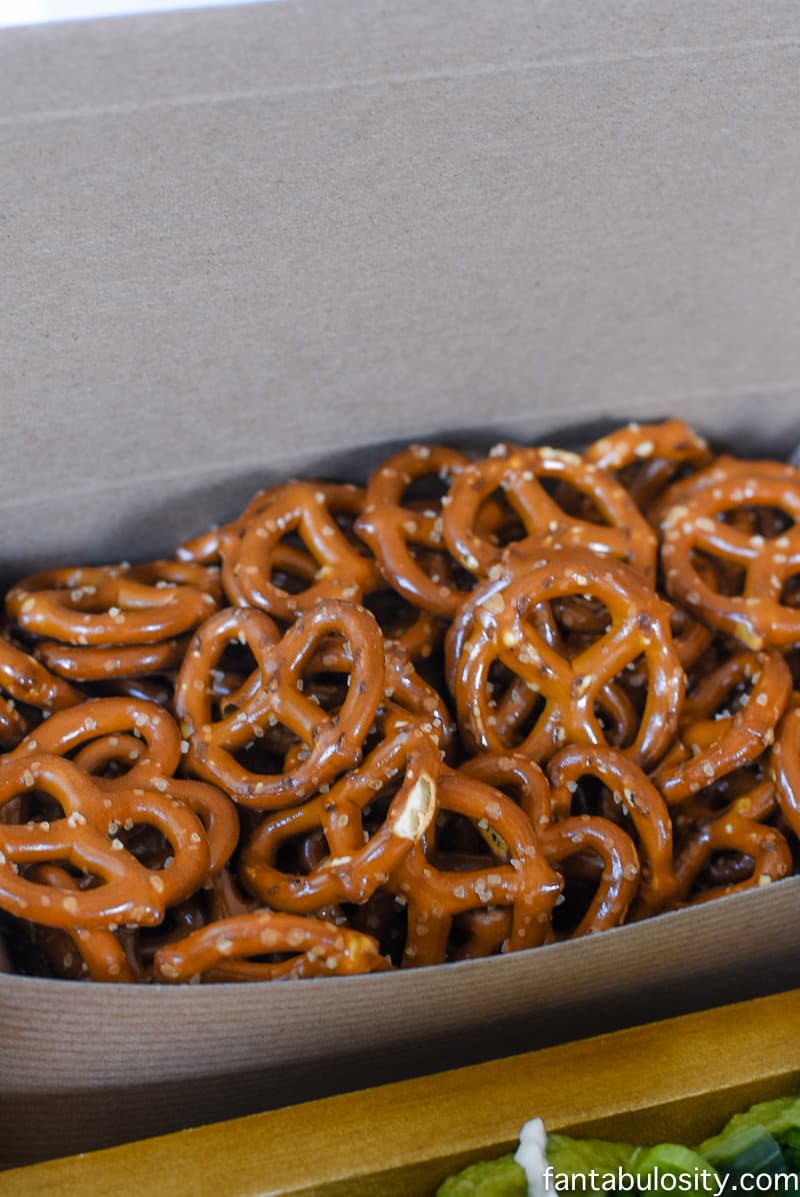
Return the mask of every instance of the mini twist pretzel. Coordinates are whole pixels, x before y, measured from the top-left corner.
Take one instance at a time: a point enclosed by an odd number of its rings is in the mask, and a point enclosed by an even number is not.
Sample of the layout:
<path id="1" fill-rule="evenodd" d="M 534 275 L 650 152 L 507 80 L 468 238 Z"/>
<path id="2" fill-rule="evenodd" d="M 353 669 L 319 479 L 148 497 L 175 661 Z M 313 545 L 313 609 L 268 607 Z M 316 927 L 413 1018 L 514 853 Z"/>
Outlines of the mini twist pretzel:
<path id="1" fill-rule="evenodd" d="M 800 708 L 795 707 L 787 712 L 782 721 L 777 739 L 772 749 L 771 760 L 771 772 L 774 779 L 781 811 L 787 823 L 796 836 L 800 836 Z"/>
<path id="2" fill-rule="evenodd" d="M 484 753 L 461 765 L 461 771 L 505 792 L 515 790 L 519 804 L 537 830 L 548 863 L 557 868 L 567 860 L 588 852 L 598 857 L 602 864 L 600 880 L 588 909 L 570 937 L 576 937 L 621 924 L 636 894 L 639 876 L 639 862 L 634 844 L 626 833 L 608 820 L 589 816 L 563 817 L 554 824 L 550 788 L 539 766 L 517 753 L 496 754 Z M 496 919 L 488 926 L 483 918 L 472 925 L 473 936 L 497 932 Z M 466 951 L 477 950 L 477 942 L 473 939 L 474 948 Z"/>
<path id="3" fill-rule="evenodd" d="M 403 963 L 405 967 L 444 962 L 453 918 L 479 908 L 498 906 L 511 908 L 511 930 L 503 950 L 513 951 L 542 944 L 547 936 L 551 915 L 561 890 L 561 880 L 548 864 L 530 820 L 516 804 L 499 791 L 461 773 L 443 769 L 438 782 L 439 809 L 467 818 L 477 826 L 485 823 L 488 830 L 487 842 L 497 844 L 500 857 L 484 867 L 462 870 L 437 869 L 434 862 L 433 825 L 430 836 L 416 842 L 391 877 L 387 887 L 407 902 L 408 928 Z"/>
<path id="4" fill-rule="evenodd" d="M 380 953 L 378 943 L 368 936 L 321 920 L 260 910 L 211 923 L 178 942 L 159 948 L 154 957 L 154 980 L 161 982 L 185 982 L 200 978 L 209 981 L 279 980 L 338 975 L 356 975 L 385 970 L 391 966 Z M 289 952 L 290 957 L 270 964 L 247 959 L 267 955 L 283 956 Z"/>
<path id="5" fill-rule="evenodd" d="M 153 788 L 155 778 L 172 778 L 181 761 L 181 736 L 175 721 L 163 708 L 146 701 L 130 698 L 100 698 L 89 700 L 52 715 L 23 740 L 10 756 L 24 759 L 38 752 L 66 758 L 97 741 L 102 742 L 105 759 L 97 757 L 89 771 L 93 772 L 105 766 L 113 753 L 116 760 L 121 760 L 121 745 L 110 743 L 114 737 L 134 737 L 143 750 L 126 762 L 130 767 L 121 778 L 94 777 L 94 782 L 101 788 L 112 789 Z M 83 767 L 88 768 L 91 758 L 85 758 Z M 127 739 L 122 739 L 121 744 L 127 744 Z"/>
<path id="6" fill-rule="evenodd" d="M 46 926 L 95 928 L 123 922 L 150 925 L 161 921 L 167 906 L 181 900 L 201 884 L 208 874 L 209 850 L 201 822 L 183 804 L 164 794 L 134 790 L 114 792 L 113 798 L 70 761 L 44 755 L 5 759 L 0 764 L 0 808 L 19 795 L 36 791 L 56 800 L 64 812 L 64 817 L 19 825 L 0 824 L 0 909 Z M 172 863 L 158 872 L 143 867 L 124 847 L 116 832 L 127 822 L 155 827 L 173 847 Z M 21 872 L 25 865 L 66 862 L 101 880 L 101 884 L 79 892 L 33 881 Z"/>
<path id="7" fill-rule="evenodd" d="M 80 693 L 62 679 L 49 672 L 42 664 L 10 642 L 7 638 L 0 636 L 0 690 L 10 698 L 0 697 L 0 748 L 11 748 L 23 737 L 27 729 L 26 722 L 14 704 L 18 702 L 49 712 L 73 705 L 81 700 Z"/>
<path id="8" fill-rule="evenodd" d="M 684 502 L 670 508 L 662 521 L 662 558 L 668 592 L 702 622 L 730 634 L 755 651 L 772 645 L 784 649 L 800 641 L 800 610 L 786 605 L 784 598 L 785 585 L 800 569 L 800 471 L 787 466 L 754 463 L 752 475 L 744 476 L 737 470 L 688 494 Z M 770 509 L 783 513 L 793 526 L 777 536 L 768 537 L 736 527 L 721 517 L 744 509 Z M 715 590 L 694 563 L 697 552 L 744 570 L 743 593 L 725 594 Z"/>
<path id="9" fill-rule="evenodd" d="M 442 578 L 437 581 L 425 571 L 411 547 L 423 550 L 440 550 L 443 546 L 442 513 L 434 500 L 421 511 L 403 504 L 403 498 L 412 483 L 437 474 L 444 482 L 457 475 L 470 462 L 465 455 L 446 447 L 414 445 L 390 458 L 374 471 L 368 482 L 365 506 L 355 525 L 356 532 L 372 549 L 387 580 L 412 604 L 439 616 L 451 618 L 463 594 Z"/>
<path id="10" fill-rule="evenodd" d="M 613 478 L 574 454 L 549 448 L 527 449 L 499 447 L 505 450 L 467 467 L 455 478 L 444 515 L 444 535 L 451 552 L 465 568 L 483 577 L 502 559 L 503 548 L 478 532 L 477 523 L 482 505 L 500 488 L 524 524 L 525 538 L 514 543 L 518 554 L 537 554 L 542 547 L 591 549 L 596 554 L 624 559 L 649 580 L 654 576 L 656 544 L 654 534 L 625 489 Z M 565 481 L 594 503 L 606 523 L 595 523 L 569 515 L 545 490 L 542 480 Z"/>
<path id="11" fill-rule="evenodd" d="M 788 844 L 782 835 L 771 827 L 748 818 L 737 811 L 729 809 L 716 817 L 701 824 L 680 851 L 675 861 L 675 873 L 678 884 L 677 896 L 672 905 L 691 904 L 710 900 L 753 887 L 759 887 L 781 879 L 791 873 L 792 857 Z M 737 852 L 752 861 L 751 876 L 743 881 L 705 889 L 693 894 L 693 888 L 715 853 Z"/>
<path id="12" fill-rule="evenodd" d="M 471 745 L 499 753 L 509 748 L 499 736 L 488 682 L 489 669 L 498 660 L 535 694 L 540 694 L 545 704 L 534 726 L 516 750 L 538 761 L 546 760 L 563 742 L 604 744 L 607 738 L 594 709 L 602 688 L 642 655 L 649 671 L 647 694 L 637 736 L 625 752 L 644 767 L 661 757 L 674 735 L 682 703 L 685 678 L 672 644 L 668 609 L 630 568 L 617 561 L 599 559 L 579 550 L 555 552 L 521 570 L 508 569 L 504 586 L 500 583 L 481 601 L 472 605 L 473 627 L 463 636 L 455 674 L 455 697 L 461 728 Z M 539 605 L 576 593 L 587 593 L 605 604 L 611 621 L 609 630 L 571 660 L 559 655 L 530 621 Z"/>
<path id="13" fill-rule="evenodd" d="M 159 560 L 146 565 L 130 566 L 55 569 L 28 577 L 12 588 L 6 597 L 7 613 L 29 634 L 77 646 L 121 645 L 126 646 L 150 644 L 182 635 L 198 625 L 216 608 L 219 583 L 215 572 L 200 566 Z"/>
<path id="14" fill-rule="evenodd" d="M 122 945 L 114 932 L 103 927 L 58 929 L 31 923 L 30 929 L 34 942 L 43 952 L 58 976 L 81 978 L 104 983 L 115 982 L 134 983 L 137 979 Z M 57 865 L 40 865 L 31 869 L 28 874 L 29 879 L 38 884 L 50 885 L 64 891 L 79 891 L 78 883 L 67 870 Z"/>
<path id="15" fill-rule="evenodd" d="M 636 764 L 620 752 L 607 747 L 571 745 L 565 748 L 552 759 L 548 768 L 554 817 L 561 820 L 570 814 L 574 791 L 581 778 L 588 775 L 596 778 L 608 788 L 615 804 L 630 817 L 638 837 L 641 877 L 634 910 L 634 917 L 643 918 L 659 912 L 673 899 L 676 889 L 676 881 L 673 872 L 673 838 L 669 812 L 660 794 Z"/>
<path id="16" fill-rule="evenodd" d="M 275 908 L 295 913 L 309 913 L 342 901 L 364 904 L 380 886 L 386 884 L 398 865 L 430 827 L 437 810 L 437 782 L 441 763 L 437 744 L 414 726 L 384 741 L 370 754 L 363 766 L 340 779 L 328 793 L 322 793 L 304 806 L 276 814 L 263 822 L 245 848 L 240 865 L 243 882 L 259 899 Z M 284 873 L 276 864 L 280 849 L 288 841 L 311 833 L 321 828 L 330 852 L 305 875 Z M 371 835 L 364 828 L 364 809 L 378 800 L 402 773 L 403 779 L 378 830 Z"/>
<path id="17" fill-rule="evenodd" d="M 492 609 L 505 602 L 503 595 L 511 573 L 524 573 L 531 564 L 527 559 L 508 556 L 503 566 L 493 567 L 493 577 L 477 587 L 461 606 L 447 636 L 445 644 L 445 675 L 451 693 L 456 694 L 458 689 L 458 666 L 465 644 L 475 625 L 476 617 L 481 608 Z M 499 745 L 509 745 L 519 739 L 518 729 L 529 721 L 540 702 L 539 689 L 531 687 L 520 677 L 512 673 L 507 689 L 499 696 L 493 696 L 492 712 L 487 718 Z M 640 722 L 640 716 L 626 690 L 618 682 L 608 681 L 599 689 L 596 702 L 603 719 L 603 726 L 607 740 L 617 746 L 634 742 Z M 535 611 L 536 626 L 546 644 L 563 658 L 576 656 L 575 647 L 566 645 L 546 604 L 540 604 Z M 469 727 L 462 725 L 462 734 L 469 748 L 477 752 L 481 745 L 473 741 Z M 587 648 L 598 638 L 595 634 L 581 645 Z M 646 685 L 646 672 L 640 683 Z"/>
<path id="18" fill-rule="evenodd" d="M 384 671 L 382 638 L 375 619 L 361 607 L 331 599 L 305 612 L 277 643 L 274 623 L 262 612 L 251 609 L 229 609 L 211 617 L 197 633 L 177 680 L 175 707 L 190 732 L 186 766 L 199 777 L 219 784 L 241 804 L 259 809 L 274 809 L 302 802 L 360 760 L 363 742 L 373 721 L 383 691 Z M 229 643 L 243 638 L 257 660 L 262 686 L 232 715 L 213 722 L 209 676 Z M 340 709 L 331 716 L 301 692 L 302 676 L 321 644 L 330 636 L 341 636 L 349 649 L 351 668 L 347 693 Z M 257 774 L 238 762 L 234 756 L 252 740 L 254 728 L 264 729 L 279 721 L 304 744 L 308 754 L 286 773 Z"/>
<path id="19" fill-rule="evenodd" d="M 89 774 L 100 788 L 112 791 L 138 788 L 168 792 L 195 813 L 205 828 L 210 854 L 209 875 L 214 877 L 228 860 L 236 848 L 239 834 L 239 819 L 232 801 L 216 787 L 204 783 L 173 778 L 182 758 L 180 732 L 168 712 L 151 703 L 136 699 L 102 698 L 91 700 L 53 716 L 18 745 L 13 755 L 21 757 L 42 751 L 57 756 L 71 756 Z M 117 776 L 107 776 L 110 766 L 120 766 L 123 771 Z"/>
<path id="20" fill-rule="evenodd" d="M 550 789 L 546 778 L 540 767 L 529 758 L 519 753 L 510 752 L 500 753 L 484 752 L 468 760 L 461 765 L 459 771 L 486 784 L 504 792 L 512 791 L 512 795 L 531 822 L 538 835 L 552 822 Z"/>
<path id="21" fill-rule="evenodd" d="M 361 512 L 364 494 L 358 487 L 327 484 L 314 485 L 296 482 L 277 489 L 264 509 L 252 518 L 239 537 L 223 546 L 223 584 L 230 600 L 237 605 L 257 607 L 283 620 L 291 621 L 299 611 L 307 610 L 321 600 L 343 598 L 358 602 L 365 593 L 378 589 L 382 581 L 377 563 L 359 551 L 346 537 L 335 516 L 355 517 Z M 276 551 L 284 536 L 293 532 L 299 534 L 318 568 L 308 588 L 296 594 L 287 592 L 272 581 Z"/>
<path id="22" fill-rule="evenodd" d="M 77 682 L 90 682 L 134 678 L 151 674 L 161 674 L 179 666 L 185 652 L 187 641 L 185 637 L 165 640 L 156 644 L 134 645 L 127 646 L 118 644 L 89 647 L 75 647 L 52 640 L 41 641 L 36 647 L 37 657 L 54 673 Z"/>
<path id="23" fill-rule="evenodd" d="M 584 458 L 604 470 L 623 475 L 624 483 L 640 510 L 645 511 L 673 478 L 681 467 L 689 466 L 696 470 L 708 465 L 712 455 L 707 443 L 682 421 L 673 419 L 659 423 L 642 425 L 634 423 L 610 433 L 594 443 L 585 451 Z"/>
<path id="24" fill-rule="evenodd" d="M 680 803 L 726 776 L 757 760 L 774 741 L 776 728 L 789 699 L 792 687 L 791 671 L 776 651 L 735 654 L 702 680 L 684 706 L 680 741 L 672 748 L 653 775 L 653 780 L 669 805 Z M 715 718 L 734 690 L 747 681 L 752 682 L 752 691 L 736 714 Z"/>

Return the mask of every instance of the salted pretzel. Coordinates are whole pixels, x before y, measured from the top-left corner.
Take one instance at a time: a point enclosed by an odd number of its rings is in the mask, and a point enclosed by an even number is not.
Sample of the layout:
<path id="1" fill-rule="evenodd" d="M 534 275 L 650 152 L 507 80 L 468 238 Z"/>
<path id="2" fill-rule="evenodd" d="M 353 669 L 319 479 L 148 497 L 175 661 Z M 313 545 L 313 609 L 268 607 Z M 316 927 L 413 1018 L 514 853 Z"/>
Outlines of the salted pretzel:
<path id="1" fill-rule="evenodd" d="M 470 603 L 471 627 L 460 629 L 458 658 L 453 663 L 454 691 L 461 729 L 471 748 L 501 752 L 509 747 L 498 734 L 495 706 L 488 686 L 490 669 L 498 661 L 543 701 L 542 710 L 517 750 L 538 761 L 547 760 L 563 743 L 603 744 L 608 741 L 595 710 L 601 690 L 630 664 L 643 656 L 648 669 L 648 687 L 636 737 L 625 752 L 645 767 L 661 757 L 674 735 L 681 707 L 685 678 L 671 642 L 668 610 L 632 569 L 617 561 L 598 559 L 583 550 L 553 552 L 516 570 L 511 564 L 502 578 L 491 581 L 485 592 Z M 593 645 L 570 660 L 555 651 L 531 621 L 540 605 L 575 594 L 589 594 L 603 603 L 610 614 L 610 627 Z"/>
<path id="2" fill-rule="evenodd" d="M 162 708 L 155 704 L 137 699 L 120 697 L 91 699 L 53 714 L 24 739 L 10 756 L 23 759 L 41 752 L 65 758 L 99 743 L 93 753 L 84 757 L 81 763 L 90 772 L 98 774 L 94 782 L 102 788 L 118 789 L 153 788 L 154 778 L 172 778 L 181 762 L 181 735 L 173 718 Z M 124 775 L 114 778 L 99 777 L 113 759 L 126 768 Z M 114 737 L 122 738 L 114 744 Z"/>
<path id="3" fill-rule="evenodd" d="M 11 748 L 23 737 L 28 729 L 27 721 L 15 706 L 17 702 L 36 708 L 44 712 L 51 712 L 80 702 L 81 694 L 61 678 L 51 673 L 37 660 L 14 645 L 5 636 L 0 636 L 0 748 Z"/>
<path id="4" fill-rule="evenodd" d="M 239 822 L 233 802 L 215 786 L 174 777 L 182 758 L 182 744 L 178 727 L 168 713 L 153 704 L 134 699 L 102 698 L 88 701 L 52 717 L 19 744 L 12 755 L 22 757 L 40 752 L 69 757 L 89 774 L 100 788 L 112 791 L 139 788 L 169 793 L 195 813 L 204 826 L 210 853 L 209 875 L 213 877 L 227 862 L 238 844 Z"/>
<path id="5" fill-rule="evenodd" d="M 56 976 L 74 979 L 84 979 L 106 983 L 113 982 L 134 983 L 137 976 L 116 933 L 104 927 L 90 929 L 81 927 L 64 929 L 41 926 L 33 922 L 28 928 L 34 943 L 47 959 Z M 53 886 L 62 891 L 79 892 L 80 888 L 74 877 L 63 867 L 53 864 L 43 864 L 29 869 L 28 878 L 38 884 Z"/>
<path id="6" fill-rule="evenodd" d="M 131 645 L 114 644 L 90 647 L 76 647 L 53 640 L 43 640 L 36 645 L 36 654 L 46 667 L 62 677 L 80 683 L 135 678 L 164 673 L 178 667 L 183 659 L 188 641 L 184 636 L 165 640 L 155 644 Z"/>
<path id="7" fill-rule="evenodd" d="M 385 885 L 416 842 L 425 834 L 436 814 L 440 755 L 436 742 L 414 724 L 383 741 L 360 766 L 306 804 L 264 819 L 243 851 L 239 868 L 243 881 L 251 892 L 273 908 L 295 913 L 313 913 L 325 906 L 344 901 L 363 904 L 381 885 Z M 288 874 L 278 867 L 279 852 L 289 841 L 308 836 L 320 828 L 329 851 L 305 874 Z M 395 789 L 384 816 L 371 834 L 365 826 L 365 811 Z"/>
<path id="8" fill-rule="evenodd" d="M 589 549 L 601 556 L 609 556 L 627 561 L 648 579 L 654 576 L 656 546 L 653 531 L 641 515 L 629 494 L 614 478 L 574 454 L 550 448 L 531 449 L 499 446 L 492 456 L 464 468 L 454 480 L 444 514 L 444 536 L 449 549 L 465 568 L 484 578 L 501 559 L 504 549 L 478 532 L 477 523 L 482 505 L 501 489 L 523 524 L 524 536 L 514 546 L 521 553 L 537 553 L 544 547 Z M 566 483 L 595 505 L 602 523 L 572 516 L 549 495 L 543 485 L 544 481 Z"/>
<path id="9" fill-rule="evenodd" d="M 606 435 L 588 447 L 583 458 L 604 470 L 618 475 L 641 511 L 645 511 L 672 480 L 680 469 L 688 467 L 695 471 L 703 468 L 713 459 L 708 444 L 681 420 L 671 419 L 660 423 L 646 424 L 631 423 Z"/>
<path id="10" fill-rule="evenodd" d="M 472 910 L 496 906 L 511 908 L 511 929 L 503 950 L 513 951 L 543 943 L 547 937 L 551 916 L 561 889 L 561 880 L 548 864 L 530 820 L 516 804 L 499 791 L 477 780 L 444 768 L 438 780 L 437 795 L 440 811 L 463 817 L 491 831 L 486 842 L 495 843 L 494 858 L 480 868 L 453 870 L 436 868 L 434 825 L 428 837 L 418 839 L 389 879 L 388 888 L 407 902 L 407 934 L 403 962 L 405 967 L 439 963 L 447 959 L 447 945 L 454 917 Z"/>
<path id="11" fill-rule="evenodd" d="M 791 671 L 776 651 L 757 653 L 739 652 L 730 657 L 703 679 L 685 701 L 679 737 L 653 775 L 653 780 L 669 805 L 680 803 L 724 777 L 756 761 L 774 742 L 776 728 L 787 704 L 792 688 Z M 735 712 L 719 716 L 719 712 L 730 702 L 737 688 L 747 684 L 753 687 Z"/>
<path id="12" fill-rule="evenodd" d="M 229 600 L 236 605 L 248 605 L 264 610 L 280 619 L 290 621 L 298 613 L 325 599 L 342 598 L 357 601 L 381 584 L 381 575 L 377 563 L 345 535 L 336 517 L 354 518 L 363 510 L 363 492 L 355 486 L 293 482 L 276 489 L 265 506 L 249 520 L 238 537 L 223 542 L 223 584 Z M 316 568 L 307 588 L 293 594 L 273 582 L 273 572 L 280 559 L 276 559 L 276 551 L 286 535 L 298 534 Z M 306 572 L 301 555 L 295 572 L 302 578 Z"/>
<path id="13" fill-rule="evenodd" d="M 553 802 L 548 782 L 538 765 L 518 753 L 495 754 L 483 753 L 462 765 L 460 771 L 478 779 L 506 793 L 511 792 L 536 829 L 548 862 L 555 868 L 588 852 L 600 862 L 601 868 L 596 889 L 586 912 L 570 935 L 576 937 L 622 923 L 636 894 L 639 877 L 639 861 L 633 842 L 623 830 L 607 820 L 586 815 L 569 816 L 570 805 L 559 792 L 559 802 Z M 477 912 L 469 921 L 471 937 L 461 954 L 465 958 L 479 953 L 486 937 L 497 935 L 500 929 L 497 918 L 487 918 L 484 912 Z M 557 767 L 554 775 L 561 778 L 561 772 Z"/>
<path id="14" fill-rule="evenodd" d="M 512 796 L 529 819 L 539 835 L 552 821 L 551 797 L 547 779 L 539 766 L 529 758 L 519 753 L 511 752 L 497 753 L 483 752 L 462 763 L 458 771 Z"/>
<path id="15" fill-rule="evenodd" d="M 800 471 L 788 466 L 759 462 L 746 475 L 740 467 L 732 468 L 686 495 L 684 502 L 671 506 L 662 519 L 663 542 L 661 552 L 667 590 L 698 619 L 741 640 L 751 650 L 772 646 L 786 648 L 800 641 L 800 610 L 785 603 L 784 592 L 788 581 L 800 571 L 800 532 L 795 525 L 800 516 Z M 724 593 L 714 589 L 696 566 L 696 554 L 704 555 L 742 572 L 741 593 Z M 778 511 L 790 526 L 776 536 L 766 536 L 755 530 L 736 527 L 729 518 L 739 512 L 764 510 Z"/>
<path id="16" fill-rule="evenodd" d="M 676 891 L 676 883 L 673 871 L 673 839 L 669 811 L 660 794 L 637 765 L 622 753 L 608 747 L 569 745 L 553 758 L 548 767 L 554 821 L 565 819 L 571 812 L 574 792 L 583 777 L 590 776 L 596 778 L 608 789 L 615 804 L 630 821 L 636 834 L 641 865 L 641 877 L 633 913 L 635 918 L 644 918 L 660 911 L 671 901 Z"/>
<path id="17" fill-rule="evenodd" d="M 219 586 L 216 572 L 197 565 L 157 560 L 149 564 L 56 569 L 26 577 L 11 589 L 6 596 L 6 608 L 10 617 L 28 634 L 57 640 L 74 646 L 129 645 L 150 644 L 182 635 L 198 625 L 216 608 Z"/>
<path id="18" fill-rule="evenodd" d="M 63 814 L 17 825 L 0 823 L 0 909 L 47 926 L 96 928 L 121 923 L 155 924 L 161 920 L 167 907 L 195 890 L 208 875 L 209 850 L 202 824 L 186 806 L 166 794 L 141 790 L 116 791 L 113 795 L 98 786 L 73 762 L 42 754 L 4 758 L 0 763 L 0 808 L 18 796 L 33 793 L 55 800 Z M 172 863 L 157 872 L 144 867 L 125 848 L 118 834 L 125 824 L 153 826 L 172 845 Z M 67 862 L 101 882 L 92 888 L 76 891 L 33 881 L 24 872 L 26 865 Z"/>
<path id="19" fill-rule="evenodd" d="M 779 729 L 778 735 L 772 749 L 770 765 L 776 788 L 782 814 L 794 834 L 800 837 L 800 708 L 794 707 L 785 714 Z"/>
<path id="20" fill-rule="evenodd" d="M 749 818 L 735 810 L 729 809 L 715 817 L 702 822 L 688 841 L 681 848 L 675 860 L 675 872 L 678 888 L 673 905 L 693 904 L 710 900 L 753 887 L 760 887 L 788 876 L 792 867 L 792 855 L 785 838 L 772 827 Z M 732 883 L 697 889 L 696 885 L 714 854 L 732 852 L 748 858 L 750 877 Z"/>
<path id="21" fill-rule="evenodd" d="M 219 784 L 241 804 L 261 809 L 277 809 L 304 801 L 357 762 L 383 692 L 384 672 L 382 639 L 375 619 L 361 607 L 331 599 L 305 612 L 279 640 L 273 622 L 261 610 L 231 608 L 211 617 L 196 635 L 178 678 L 175 701 L 177 711 L 187 730 L 189 747 L 184 764 L 197 776 Z M 256 659 L 262 683 L 258 690 L 232 714 L 214 721 L 208 676 L 231 641 L 243 639 Z M 351 664 L 347 693 L 340 709 L 330 716 L 301 691 L 304 671 L 326 637 L 340 636 L 348 647 Z M 254 737 L 254 728 L 263 730 L 272 723 L 282 723 L 304 744 L 308 754 L 288 772 L 274 774 L 253 772 L 235 758 Z"/>
<path id="22" fill-rule="evenodd" d="M 390 967 L 373 938 L 320 920 L 265 910 L 259 910 L 210 924 L 176 943 L 158 949 L 154 961 L 154 980 L 165 983 L 184 982 L 199 978 L 216 981 L 265 980 L 355 975 L 385 970 Z M 274 963 L 248 959 L 266 955 L 279 957 Z"/>
<path id="23" fill-rule="evenodd" d="M 442 550 L 443 544 L 442 504 L 447 500 L 425 502 L 422 510 L 404 503 L 404 497 L 412 484 L 432 477 L 448 484 L 470 461 L 464 454 L 442 446 L 414 445 L 391 457 L 373 472 L 368 483 L 364 508 L 355 525 L 356 532 L 371 548 L 387 580 L 412 604 L 439 616 L 451 617 L 463 594 L 447 578 L 431 576 L 422 566 L 420 552 Z"/>

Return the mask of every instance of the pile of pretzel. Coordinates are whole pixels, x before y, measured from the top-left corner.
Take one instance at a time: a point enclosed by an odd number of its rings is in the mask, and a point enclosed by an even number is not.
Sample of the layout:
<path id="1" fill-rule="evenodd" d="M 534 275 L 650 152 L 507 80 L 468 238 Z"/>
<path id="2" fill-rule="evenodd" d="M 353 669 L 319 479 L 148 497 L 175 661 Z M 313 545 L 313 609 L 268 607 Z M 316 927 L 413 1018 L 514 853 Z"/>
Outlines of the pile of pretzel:
<path id="1" fill-rule="evenodd" d="M 788 465 L 718 456 L 682 422 L 614 431 L 579 455 L 545 447 L 496 446 L 482 461 L 440 446 L 412 446 L 378 466 L 365 487 L 295 480 L 259 493 L 236 520 L 177 547 L 175 559 L 140 565 L 55 569 L 24 578 L 7 593 L 0 652 L 0 921 L 8 967 L 33 975 L 126 982 L 239 981 L 354 974 L 485 956 L 580 936 L 781 879 L 793 871 L 800 827 L 800 471 Z"/>

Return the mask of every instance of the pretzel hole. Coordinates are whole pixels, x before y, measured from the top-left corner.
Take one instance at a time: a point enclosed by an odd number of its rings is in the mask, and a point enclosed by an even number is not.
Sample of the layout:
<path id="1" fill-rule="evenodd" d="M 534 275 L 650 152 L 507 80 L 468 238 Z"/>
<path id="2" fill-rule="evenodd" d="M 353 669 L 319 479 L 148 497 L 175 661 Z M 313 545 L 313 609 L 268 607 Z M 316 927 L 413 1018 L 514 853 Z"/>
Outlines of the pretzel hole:
<path id="1" fill-rule="evenodd" d="M 688 895 L 690 899 L 713 887 L 738 884 L 752 879 L 756 865 L 752 857 L 744 853 L 720 850 L 711 854 L 695 881 Z"/>
<path id="2" fill-rule="evenodd" d="M 450 486 L 450 478 L 441 476 L 438 472 L 432 471 L 414 477 L 402 493 L 399 504 L 409 509 L 437 515 L 441 509 L 443 497 L 447 494 Z"/>
<path id="3" fill-rule="evenodd" d="M 793 574 L 784 581 L 779 600 L 781 604 L 790 608 L 796 608 L 800 607 L 800 574 Z"/>
<path id="4" fill-rule="evenodd" d="M 692 549 L 690 553 L 690 561 L 696 572 L 713 591 L 726 597 L 740 597 L 744 592 L 747 579 L 746 568 L 721 555 L 703 550 Z"/>
<path id="5" fill-rule="evenodd" d="M 539 484 L 548 495 L 565 513 L 570 518 L 593 524 L 609 526 L 610 521 L 590 494 L 566 480 L 550 477 L 539 477 Z"/>
<path id="6" fill-rule="evenodd" d="M 553 866 L 565 880 L 560 899 L 556 904 L 551 917 L 551 925 L 558 936 L 568 936 L 574 932 L 588 912 L 602 878 L 604 865 L 602 859 L 591 851 L 581 851 L 564 859 Z"/>
<path id="7" fill-rule="evenodd" d="M 395 966 L 399 966 L 402 960 L 406 940 L 408 923 L 406 901 L 379 887 L 364 904 L 357 906 L 350 904 L 342 904 L 342 913 L 353 930 L 372 936 L 378 941 L 381 955 L 388 956 Z"/>
<path id="8" fill-rule="evenodd" d="M 174 858 L 174 848 L 170 842 L 157 827 L 144 823 L 118 826 L 112 821 L 109 830 L 109 838 L 115 839 L 144 866 L 153 871 L 159 871 L 169 866 Z"/>
<path id="9" fill-rule="evenodd" d="M 487 690 L 490 701 L 489 721 L 501 735 L 504 746 L 510 749 L 522 744 L 533 731 L 544 711 L 546 703 L 544 696 L 525 687 L 523 682 L 501 662 L 495 661 L 489 670 Z"/>
<path id="10" fill-rule="evenodd" d="M 435 844 L 428 856 L 437 868 L 451 872 L 459 872 L 482 868 L 491 863 L 507 863 L 509 856 L 508 848 L 500 835 L 486 819 L 474 820 L 453 811 L 439 811 L 436 820 Z"/>
<path id="11" fill-rule="evenodd" d="M 479 507 L 475 521 L 478 532 L 490 543 L 498 547 L 504 547 L 525 538 L 527 532 L 522 516 L 514 506 L 513 501 L 502 488 L 498 488 Z"/>
<path id="12" fill-rule="evenodd" d="M 159 948 L 167 944 L 179 942 L 194 931 L 198 930 L 210 921 L 204 900 L 204 894 L 167 909 L 163 922 L 153 927 L 142 926 L 136 930 L 135 955 L 140 965 L 146 968 L 152 965 L 154 955 Z"/>
<path id="13" fill-rule="evenodd" d="M 310 833 L 306 832 L 286 839 L 279 846 L 275 860 L 275 866 L 279 871 L 288 875 L 306 876 L 320 866 L 332 853 L 324 833 L 319 827 Z"/>
<path id="14" fill-rule="evenodd" d="M 750 535 L 759 535 L 767 539 L 779 537 L 792 527 L 795 522 L 791 515 L 782 508 L 771 506 L 736 506 L 720 513 L 717 517 L 718 521 L 733 527 Z"/>

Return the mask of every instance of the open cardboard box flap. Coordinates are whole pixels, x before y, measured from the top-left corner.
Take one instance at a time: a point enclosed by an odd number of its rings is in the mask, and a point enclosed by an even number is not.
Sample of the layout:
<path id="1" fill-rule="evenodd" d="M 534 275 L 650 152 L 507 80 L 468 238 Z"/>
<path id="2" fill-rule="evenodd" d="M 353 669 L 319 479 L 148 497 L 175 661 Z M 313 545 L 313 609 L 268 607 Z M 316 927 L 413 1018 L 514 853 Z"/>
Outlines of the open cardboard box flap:
<path id="1" fill-rule="evenodd" d="M 391 438 L 463 437 L 483 429 L 523 438 L 570 434 L 588 423 L 676 414 L 743 452 L 786 451 L 800 439 L 800 246 L 798 236 L 800 7 L 788 0 L 757 9 L 745 0 L 699 9 L 688 0 L 601 4 L 403 0 L 291 0 L 239 9 L 104 21 L 0 33 L 0 148 L 4 165 L 2 263 L 3 422 L 0 457 L 3 574 L 48 564 L 152 555 L 234 511 L 258 485 L 295 469 L 357 476 Z M 512 1051 L 800 983 L 794 920 L 800 881 L 794 881 L 595 938 L 510 957 L 403 975 L 267 986 L 158 990 L 79 986 L 0 975 L 0 1163 L 24 1162 Z"/>

